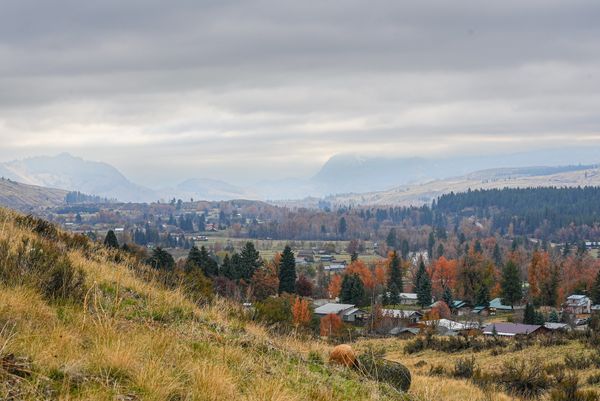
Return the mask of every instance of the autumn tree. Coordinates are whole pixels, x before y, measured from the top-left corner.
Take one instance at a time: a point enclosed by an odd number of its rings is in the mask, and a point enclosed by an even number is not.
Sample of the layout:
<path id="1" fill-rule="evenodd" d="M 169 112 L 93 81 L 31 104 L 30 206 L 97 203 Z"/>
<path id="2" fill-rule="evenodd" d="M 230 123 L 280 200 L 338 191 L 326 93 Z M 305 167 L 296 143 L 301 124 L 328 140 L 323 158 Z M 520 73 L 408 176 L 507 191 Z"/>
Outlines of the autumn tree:
<path id="1" fill-rule="evenodd" d="M 432 308 L 432 310 L 433 314 L 439 318 L 444 319 L 449 319 L 451 316 L 451 311 L 448 305 L 443 301 L 439 301 L 438 300 Z"/>
<path id="2" fill-rule="evenodd" d="M 295 293 L 296 277 L 296 272 L 295 257 L 289 245 L 284 248 L 279 266 L 279 294 L 286 293 L 292 294 Z"/>
<path id="3" fill-rule="evenodd" d="M 320 325 L 320 335 L 324 337 L 335 337 L 341 335 L 344 327 L 342 320 L 338 315 L 334 314 L 329 314 L 321 318 Z"/>
<path id="4" fill-rule="evenodd" d="M 355 274 L 359 276 L 365 288 L 372 290 L 375 284 L 375 281 L 373 273 L 365 263 L 361 260 L 357 260 L 348 265 L 344 271 L 345 275 L 350 275 Z"/>
<path id="5" fill-rule="evenodd" d="M 251 284 L 254 298 L 260 301 L 277 294 L 279 286 L 279 281 L 275 264 L 271 262 L 266 264 L 255 271 L 251 279 Z"/>
<path id="6" fill-rule="evenodd" d="M 538 305 L 546 304 L 546 301 L 542 295 L 542 288 L 549 279 L 550 277 L 550 263 L 548 253 L 536 251 L 533 254 L 528 270 L 529 294 L 532 301 Z"/>
<path id="7" fill-rule="evenodd" d="M 313 284 L 305 275 L 301 274 L 295 284 L 296 288 L 296 294 L 303 297 L 308 297 L 312 296 L 313 292 Z"/>
<path id="8" fill-rule="evenodd" d="M 295 301 L 292 308 L 292 314 L 293 322 L 296 327 L 297 328 L 301 326 L 308 326 L 311 320 L 312 315 L 310 309 L 308 301 L 299 297 L 296 297 Z"/>
<path id="9" fill-rule="evenodd" d="M 457 260 L 449 260 L 442 256 L 431 265 L 431 273 L 432 289 L 433 293 L 437 298 L 441 297 L 446 289 L 453 289 L 456 287 L 457 271 Z"/>
<path id="10" fill-rule="evenodd" d="M 342 280 L 342 278 L 339 274 L 335 274 L 332 278 L 328 286 L 328 292 L 330 297 L 332 298 L 336 298 L 340 296 Z"/>

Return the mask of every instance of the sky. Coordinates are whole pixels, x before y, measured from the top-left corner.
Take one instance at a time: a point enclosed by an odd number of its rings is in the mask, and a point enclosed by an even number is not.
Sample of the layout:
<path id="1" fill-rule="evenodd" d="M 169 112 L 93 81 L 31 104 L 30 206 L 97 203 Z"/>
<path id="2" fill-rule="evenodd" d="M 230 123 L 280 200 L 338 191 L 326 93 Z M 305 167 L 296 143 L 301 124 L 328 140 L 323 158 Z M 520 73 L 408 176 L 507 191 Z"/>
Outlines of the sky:
<path id="1" fill-rule="evenodd" d="M 418 1 L 376 0 L 311 1 L 89 0 L 2 0 L 0 18 L 0 155 L 2 161 L 64 152 L 113 164 L 133 180 L 145 185 L 163 184 L 174 178 L 207 177 L 235 182 L 312 176 L 329 157 L 340 153 L 432 157 L 553 147 L 600 146 L 600 2 L 593 0 Z"/>

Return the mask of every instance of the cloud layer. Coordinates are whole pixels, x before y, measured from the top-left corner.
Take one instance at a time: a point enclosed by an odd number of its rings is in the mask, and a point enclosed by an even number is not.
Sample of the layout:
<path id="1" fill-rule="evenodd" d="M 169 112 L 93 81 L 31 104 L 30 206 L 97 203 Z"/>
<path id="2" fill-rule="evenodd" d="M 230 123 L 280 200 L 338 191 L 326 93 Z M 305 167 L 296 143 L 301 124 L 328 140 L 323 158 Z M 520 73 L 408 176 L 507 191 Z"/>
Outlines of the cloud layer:
<path id="1" fill-rule="evenodd" d="M 404 2 L 392 1 L 169 1 L 57 1 L 6 0 L 0 18 L 0 159 L 64 151 L 110 162 L 143 184 L 162 184 L 172 177 L 212 177 L 235 181 L 310 175 L 332 154 L 347 152 L 419 155 L 506 150 L 531 147 L 600 144 L 600 4 L 596 1 L 505 1 L 501 2 L 455 1 Z"/>

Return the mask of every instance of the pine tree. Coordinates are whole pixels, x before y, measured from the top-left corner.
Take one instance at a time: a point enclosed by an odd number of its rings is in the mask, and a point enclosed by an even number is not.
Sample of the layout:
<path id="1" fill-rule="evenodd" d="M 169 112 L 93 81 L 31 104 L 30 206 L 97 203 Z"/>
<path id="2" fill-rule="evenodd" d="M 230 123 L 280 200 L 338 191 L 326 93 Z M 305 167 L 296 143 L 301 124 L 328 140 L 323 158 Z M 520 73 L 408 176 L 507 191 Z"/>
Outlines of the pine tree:
<path id="1" fill-rule="evenodd" d="M 444 293 L 443 294 L 442 299 L 452 310 L 454 303 L 453 295 L 451 290 L 449 287 L 445 287 L 444 289 Z"/>
<path id="2" fill-rule="evenodd" d="M 395 249 L 397 245 L 397 239 L 396 230 L 393 228 L 391 228 L 388 233 L 387 237 L 386 238 L 386 243 L 389 248 Z"/>
<path id="3" fill-rule="evenodd" d="M 426 270 L 424 262 L 422 258 L 421 258 L 416 276 L 416 289 L 417 297 L 419 305 L 423 307 L 430 305 L 432 300 L 431 289 L 431 280 Z"/>
<path id="4" fill-rule="evenodd" d="M 339 221 L 338 229 L 340 234 L 340 238 L 344 238 L 345 234 L 347 230 L 347 223 L 345 217 L 341 217 Z"/>
<path id="5" fill-rule="evenodd" d="M 549 315 L 548 321 L 554 323 L 558 323 L 559 321 L 559 317 L 557 312 L 555 311 L 557 310 L 552 310 Z"/>
<path id="6" fill-rule="evenodd" d="M 247 242 L 242 250 L 240 255 L 239 266 L 239 274 L 240 278 L 248 282 L 251 278 L 254 273 L 262 264 L 259 252 L 255 248 L 253 242 Z"/>
<path id="7" fill-rule="evenodd" d="M 489 297 L 490 299 L 489 288 L 484 284 L 482 284 L 479 288 L 477 295 L 476 302 L 477 306 L 485 306 L 485 307 L 489 306 Z"/>
<path id="8" fill-rule="evenodd" d="M 357 261 L 359 257 L 358 258 L 358 254 L 355 250 L 353 253 L 352 251 L 351 258 L 351 263 Z"/>
<path id="9" fill-rule="evenodd" d="M 401 265 L 400 260 L 398 256 L 396 251 L 394 251 L 391 256 L 390 264 L 390 268 L 388 282 L 388 291 L 392 284 L 394 284 L 397 291 L 402 292 L 404 286 L 403 283 L 403 278 Z"/>
<path id="10" fill-rule="evenodd" d="M 117 249 L 119 248 L 119 244 L 116 236 L 113 230 L 109 230 L 105 238 L 104 243 L 105 246 L 112 249 Z"/>
<path id="11" fill-rule="evenodd" d="M 296 272 L 295 257 L 292 251 L 290 246 L 286 246 L 283 251 L 279 267 L 279 294 L 285 293 L 292 294 L 296 292 L 295 286 L 296 282 Z"/>
<path id="12" fill-rule="evenodd" d="M 494 247 L 493 254 L 493 260 L 497 267 L 499 267 L 503 266 L 502 255 L 501 250 L 497 242 Z"/>
<path id="13" fill-rule="evenodd" d="M 428 254 L 429 258 L 433 258 L 433 248 L 435 244 L 435 240 L 434 233 L 432 230 L 429 234 L 428 241 Z"/>
<path id="14" fill-rule="evenodd" d="M 350 274 L 343 277 L 340 295 L 340 300 L 344 303 L 358 305 L 362 305 L 364 301 L 365 293 L 364 286 L 360 277 L 356 274 Z"/>
<path id="15" fill-rule="evenodd" d="M 226 254 L 224 258 L 220 269 L 219 272 L 220 275 L 225 277 L 231 280 L 234 280 L 238 278 L 235 271 L 233 267 L 233 264 L 228 254 Z"/>
<path id="16" fill-rule="evenodd" d="M 168 252 L 164 250 L 160 247 L 156 247 L 153 251 L 152 256 L 148 259 L 147 263 L 151 266 L 157 269 L 162 270 L 173 270 L 174 266 L 175 266 L 175 262 L 173 258 Z"/>
<path id="17" fill-rule="evenodd" d="M 526 324 L 535 324 L 535 313 L 536 313 L 533 305 L 528 302 L 526 305 L 524 312 L 523 323 Z"/>
<path id="18" fill-rule="evenodd" d="M 502 302 L 512 306 L 522 298 L 522 286 L 518 266 L 511 260 L 509 260 L 503 269 L 501 282 L 502 298 Z"/>
<path id="19" fill-rule="evenodd" d="M 408 239 L 407 241 L 405 238 L 402 242 L 401 249 L 402 258 L 403 260 L 407 260 L 410 252 Z"/>
<path id="20" fill-rule="evenodd" d="M 478 240 L 476 240 L 474 246 L 474 252 L 479 254 L 483 253 L 483 250 L 481 242 Z"/>
<path id="21" fill-rule="evenodd" d="M 186 271 L 189 272 L 193 270 L 195 268 L 201 268 L 202 261 L 202 257 L 199 249 L 195 246 L 193 246 L 190 250 L 188 254 L 185 266 Z"/>
<path id="22" fill-rule="evenodd" d="M 437 251 L 437 258 L 439 258 L 443 256 L 445 251 L 442 243 L 441 242 L 438 246 Z"/>

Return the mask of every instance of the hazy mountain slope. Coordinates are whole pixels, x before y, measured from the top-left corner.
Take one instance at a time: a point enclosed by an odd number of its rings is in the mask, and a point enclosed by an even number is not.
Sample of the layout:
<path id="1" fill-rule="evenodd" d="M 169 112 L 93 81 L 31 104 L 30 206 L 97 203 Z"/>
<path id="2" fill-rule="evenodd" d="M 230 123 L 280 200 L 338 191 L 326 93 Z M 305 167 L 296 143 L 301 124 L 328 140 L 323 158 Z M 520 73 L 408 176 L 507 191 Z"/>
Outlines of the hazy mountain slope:
<path id="1" fill-rule="evenodd" d="M 326 201 L 334 205 L 421 205 L 430 203 L 436 198 L 445 193 L 454 192 L 463 192 L 469 189 L 484 189 L 510 187 L 524 187 L 555 186 L 559 187 L 570 186 L 600 185 L 600 168 L 596 167 L 578 168 L 573 167 L 557 168 L 544 168 L 540 167 L 531 169 L 509 169 L 489 170 L 473 173 L 465 176 L 440 180 L 435 180 L 425 184 L 401 186 L 390 190 L 359 194 L 349 194 L 326 197 Z M 535 171 L 539 175 L 528 175 Z M 540 174 L 543 170 L 548 173 Z"/>
<path id="2" fill-rule="evenodd" d="M 386 190 L 403 185 L 423 183 L 428 181 L 466 175 L 475 171 L 504 168 L 518 168 L 534 166 L 550 166 L 588 164 L 594 164 L 600 162 L 600 148 L 567 148 L 565 149 L 549 149 L 516 153 L 474 156 L 457 156 L 442 158 L 369 157 L 357 155 L 336 155 L 329 159 L 311 180 L 315 184 L 314 192 L 306 195 L 325 195 L 351 192 L 356 193 Z"/>
<path id="3" fill-rule="evenodd" d="M 0 400 L 71 400 L 75 401 L 138 400 L 158 401 L 181 400 L 299 401 L 304 400 L 352 401 L 398 400 L 399 395 L 388 386 L 366 379 L 354 370 L 333 367 L 323 363 L 332 347 L 325 342 L 270 333 L 262 326 L 249 320 L 241 305 L 219 299 L 212 304 L 200 305 L 185 296 L 182 288 L 169 290 L 159 283 L 154 270 L 138 263 L 122 252 L 118 255 L 100 245 L 56 231 L 42 222 L 24 218 L 0 207 L 0 221 L 4 222 L 0 235 L 0 275 L 2 282 L 0 289 L 0 378 Z"/>
<path id="4" fill-rule="evenodd" d="M 105 163 L 89 161 L 64 153 L 54 157 L 46 156 L 36 157 L 4 163 L 3 168 L 11 174 L 9 178 L 28 184 L 79 191 L 85 193 L 108 198 L 115 198 L 119 200 L 136 202 L 143 201 L 150 201 L 158 199 L 157 195 L 151 190 L 132 183 L 115 168 Z"/>
<path id="5" fill-rule="evenodd" d="M 48 188 L 18 183 L 14 181 L 6 179 L 0 179 L 0 205 L 24 211 L 29 211 L 38 208 L 54 207 L 59 206 L 65 203 L 65 197 L 67 191 L 59 189 Z"/>
<path id="6" fill-rule="evenodd" d="M 162 190 L 161 192 L 165 195 L 165 199 L 174 197 L 184 199 L 188 199 L 193 198 L 199 200 L 206 200 L 210 201 L 240 199 L 258 199 L 259 197 L 250 191 L 223 181 L 203 178 L 194 178 L 183 181 L 173 189 Z"/>

